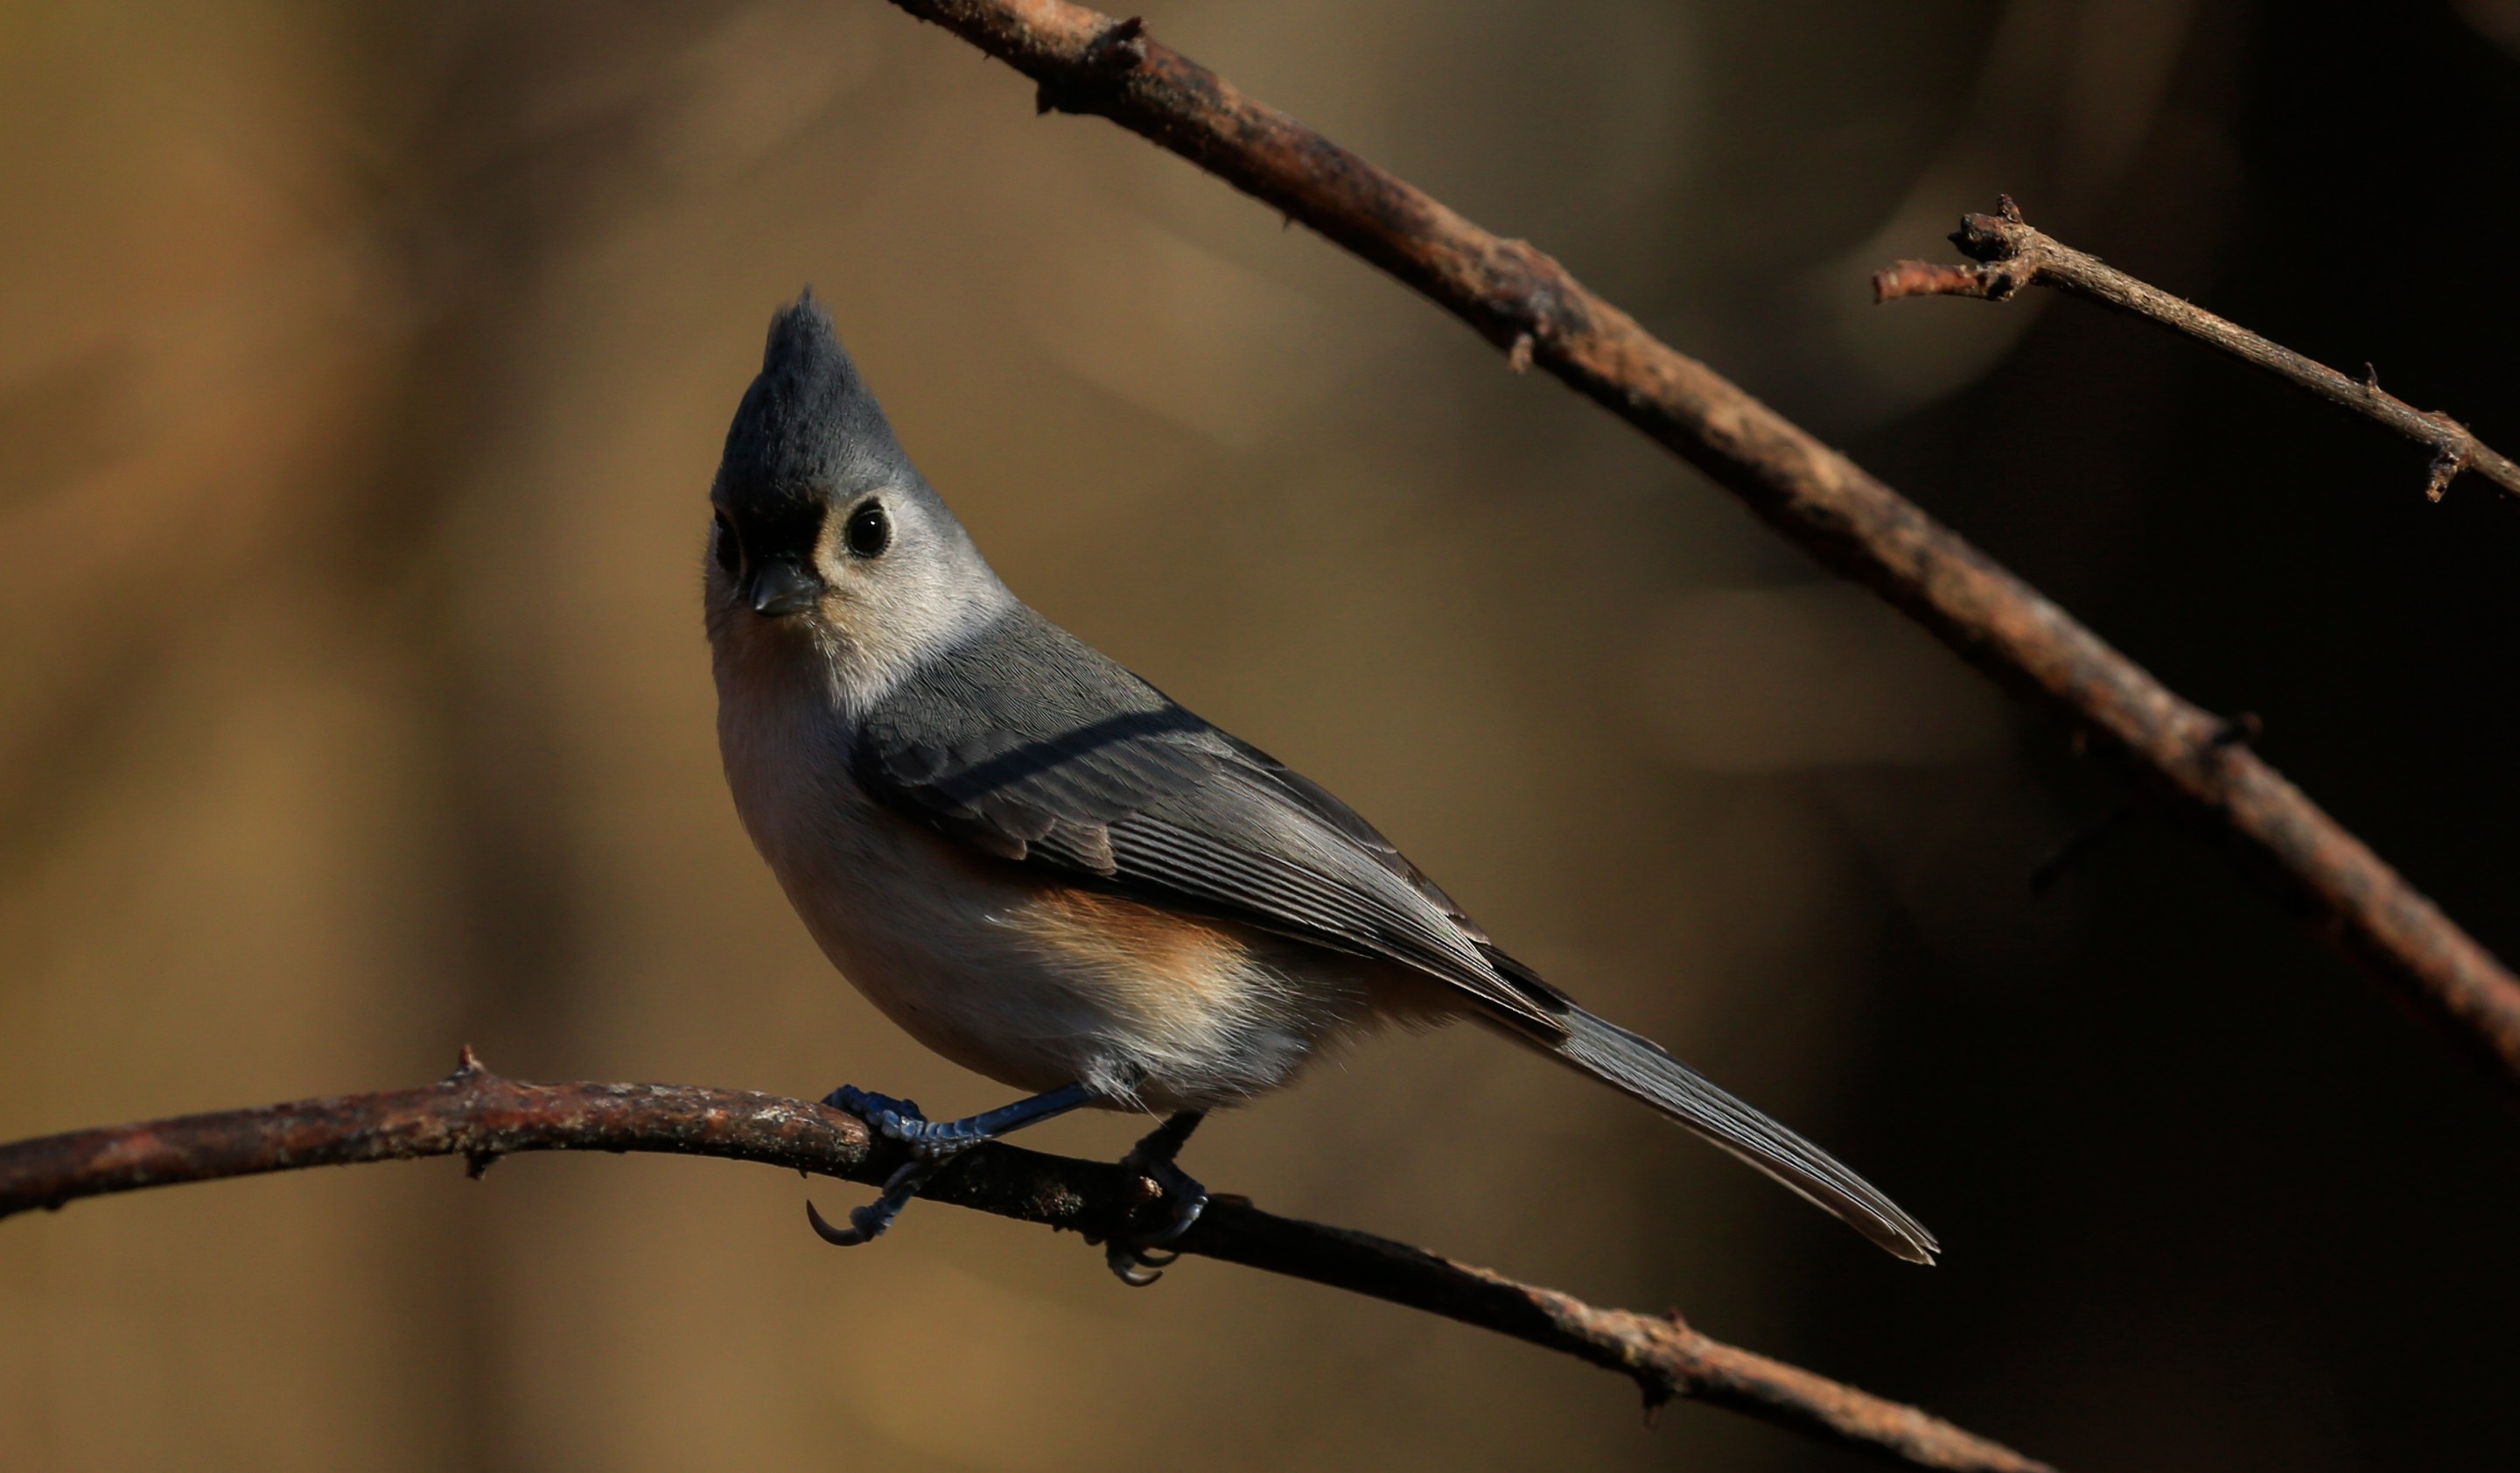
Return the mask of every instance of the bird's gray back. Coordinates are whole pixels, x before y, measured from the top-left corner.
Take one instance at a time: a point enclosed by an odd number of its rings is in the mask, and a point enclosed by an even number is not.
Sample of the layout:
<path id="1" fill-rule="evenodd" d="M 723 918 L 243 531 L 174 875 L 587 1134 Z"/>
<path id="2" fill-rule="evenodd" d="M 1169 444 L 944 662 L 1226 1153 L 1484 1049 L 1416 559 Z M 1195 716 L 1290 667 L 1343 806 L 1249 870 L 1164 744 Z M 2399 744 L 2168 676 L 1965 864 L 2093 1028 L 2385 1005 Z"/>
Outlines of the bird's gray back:
<path id="1" fill-rule="evenodd" d="M 852 754 L 853 775 L 870 794 L 1000 859 L 1051 868 L 1129 896 L 1242 921 L 1337 950 L 1386 957 L 1455 985 L 1497 1017 L 1548 1033 L 1558 1029 L 1553 993 L 1493 950 L 1483 934 L 1375 829 L 1324 789 L 1210 724 L 1093 648 L 1020 604 L 957 646 L 921 664 L 861 716 Z"/>

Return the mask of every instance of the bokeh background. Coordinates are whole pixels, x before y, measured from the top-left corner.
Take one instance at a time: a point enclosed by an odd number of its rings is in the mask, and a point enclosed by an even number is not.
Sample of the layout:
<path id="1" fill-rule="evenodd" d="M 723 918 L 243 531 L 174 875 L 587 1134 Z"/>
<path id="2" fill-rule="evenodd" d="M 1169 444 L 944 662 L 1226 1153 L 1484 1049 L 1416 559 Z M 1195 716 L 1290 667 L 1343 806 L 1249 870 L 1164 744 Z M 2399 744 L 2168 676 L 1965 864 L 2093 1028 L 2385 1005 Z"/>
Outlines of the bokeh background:
<path id="1" fill-rule="evenodd" d="M 814 1094 L 850 1080 L 962 1112 L 1003 1093 L 912 1047 L 831 975 L 738 831 L 717 770 L 697 597 L 707 479 L 771 309 L 813 282 L 922 461 L 1020 593 L 1193 706 L 1344 793 L 1542 970 L 1836 1148 L 1941 1231 L 1946 1266 L 1912 1270 L 1643 1112 L 1475 1035 L 1379 1042 L 1200 1136 L 1191 1166 L 1210 1183 L 1698 1326 L 1933 1408 L 2076 1469 L 2397 1469 L 2512 1462 L 2520 1118 L 2194 835 L 2138 817 L 2035 900 L 2027 876 L 2126 791 L 1868 599 L 1830 582 L 1670 458 L 1320 241 L 1102 121 L 1036 117 L 1018 77 L 878 3 L 219 4 L 0 7 L 0 1136 L 436 1078 L 467 1039 L 511 1076 L 669 1080 Z M 2506 957 L 2516 955 L 2520 511 L 2473 481 L 2427 505 L 2421 453 L 2192 346 L 2071 301 L 1869 303 L 1866 276 L 2008 190 L 2061 236 L 2512 443 L 2520 4 L 2248 5 L 2222 0 L 1162 1 L 1157 33 L 1579 275 L 1889 476 L 2197 700 L 2264 715 L 2264 750 Z M 719 1162 L 518 1158 L 472 1184 L 448 1161 L 113 1198 L 0 1225 L 0 1469 L 109 1470 L 1842 1468 L 1848 1456 L 1687 1404 L 1646 1432 L 1621 1380 L 1433 1318 L 1196 1261 L 1130 1293 L 1074 1240 L 929 1206 L 877 1250 L 834 1254 L 806 1233 L 794 1177 Z M 1058 1122 L 1034 1144 L 1111 1155 L 1132 1124 Z"/>

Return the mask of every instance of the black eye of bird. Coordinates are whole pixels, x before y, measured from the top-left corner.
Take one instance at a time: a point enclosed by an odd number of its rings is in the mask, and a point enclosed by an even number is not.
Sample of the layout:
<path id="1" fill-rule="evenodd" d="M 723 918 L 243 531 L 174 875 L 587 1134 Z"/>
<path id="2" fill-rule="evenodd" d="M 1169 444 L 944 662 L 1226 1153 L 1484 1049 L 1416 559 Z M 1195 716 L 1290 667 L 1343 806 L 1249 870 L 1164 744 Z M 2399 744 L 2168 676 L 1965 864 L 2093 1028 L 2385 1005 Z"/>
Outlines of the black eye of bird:
<path id="1" fill-rule="evenodd" d="M 881 555 L 890 544 L 892 533 L 890 520 L 879 502 L 871 501 L 859 507 L 850 517 L 844 530 L 844 538 L 849 551 L 860 557 L 873 558 Z"/>
<path id="2" fill-rule="evenodd" d="M 733 525 L 722 512 L 714 516 L 713 555 L 720 569 L 730 576 L 738 575 L 741 565 L 741 550 Z"/>

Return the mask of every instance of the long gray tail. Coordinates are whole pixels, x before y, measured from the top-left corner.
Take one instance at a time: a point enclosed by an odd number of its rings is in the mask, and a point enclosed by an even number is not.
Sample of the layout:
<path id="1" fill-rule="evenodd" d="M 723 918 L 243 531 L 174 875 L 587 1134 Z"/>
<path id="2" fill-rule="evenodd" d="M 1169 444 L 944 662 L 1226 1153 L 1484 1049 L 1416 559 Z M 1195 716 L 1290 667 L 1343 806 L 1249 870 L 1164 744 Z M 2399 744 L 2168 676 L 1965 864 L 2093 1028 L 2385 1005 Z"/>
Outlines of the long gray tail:
<path id="1" fill-rule="evenodd" d="M 1654 1107 L 1839 1218 L 1888 1252 L 1912 1263 L 1931 1264 L 1940 1247 L 1933 1235 L 1887 1197 L 1812 1143 L 1695 1074 L 1650 1040 L 1569 1005 L 1559 1018 L 1570 1031 L 1562 1040 L 1544 1040 L 1523 1033 L 1516 1036 L 1552 1052 L 1558 1058 Z"/>

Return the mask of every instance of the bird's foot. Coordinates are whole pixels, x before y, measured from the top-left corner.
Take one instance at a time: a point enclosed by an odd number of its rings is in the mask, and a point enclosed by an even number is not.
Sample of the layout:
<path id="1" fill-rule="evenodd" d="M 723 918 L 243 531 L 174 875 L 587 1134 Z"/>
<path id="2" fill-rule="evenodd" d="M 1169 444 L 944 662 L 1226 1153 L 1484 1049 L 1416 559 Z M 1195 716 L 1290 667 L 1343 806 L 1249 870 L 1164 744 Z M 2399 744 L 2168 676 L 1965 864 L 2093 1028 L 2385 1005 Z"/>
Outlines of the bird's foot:
<path id="1" fill-rule="evenodd" d="M 907 1147 L 918 1160 L 938 1162 L 992 1137 L 988 1115 L 944 1122 L 929 1122 L 916 1102 L 844 1085 L 826 1096 L 822 1103 L 858 1117 L 883 1136 Z"/>
<path id="2" fill-rule="evenodd" d="M 1209 1200 L 1205 1187 L 1179 1168 L 1174 1159 L 1202 1116 L 1200 1112 L 1180 1112 L 1138 1143 L 1120 1162 L 1121 1167 L 1154 1182 L 1169 1199 L 1170 1213 L 1166 1223 L 1152 1232 L 1110 1241 L 1105 1248 L 1107 1266 L 1123 1283 L 1143 1288 L 1161 1278 L 1163 1268 L 1178 1259 L 1179 1255 L 1161 1246 L 1176 1240 L 1198 1220 Z"/>
<path id="3" fill-rule="evenodd" d="M 911 1157 L 892 1173 L 876 1201 L 851 1211 L 847 1228 L 832 1226 L 808 1201 L 808 1220 L 818 1236 L 836 1246 L 857 1246 L 881 1235 L 921 1188 L 955 1155 L 1010 1131 L 1072 1110 L 1091 1097 L 1081 1084 L 1071 1084 L 999 1109 L 954 1121 L 929 1122 L 917 1103 L 844 1085 L 825 1097 L 823 1104 L 856 1116 L 881 1136 L 905 1146 Z"/>

